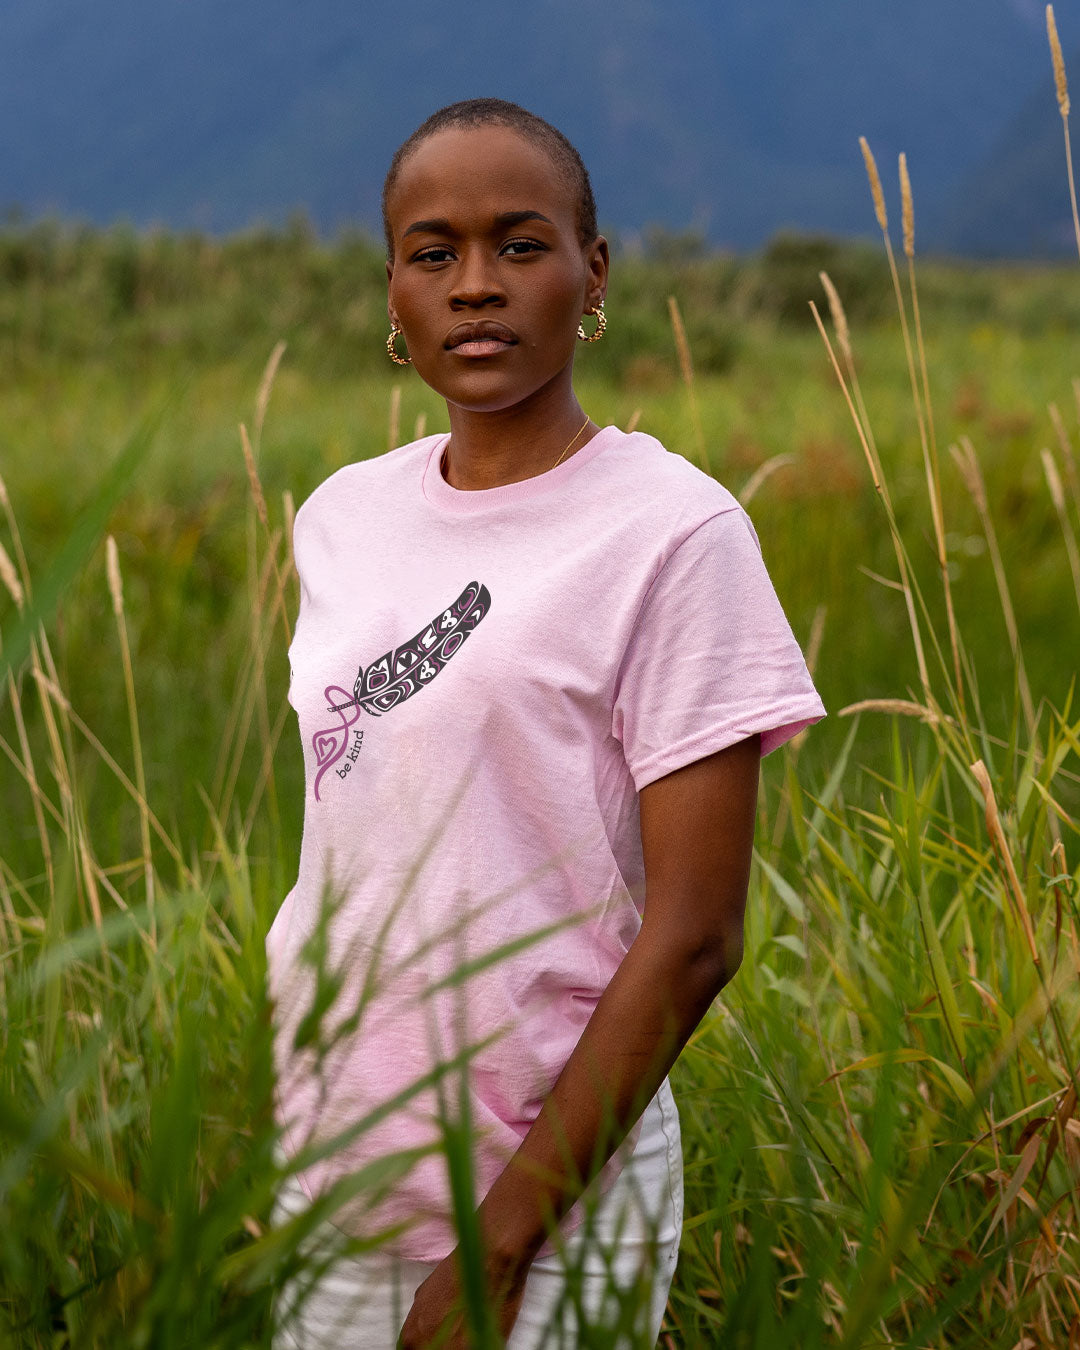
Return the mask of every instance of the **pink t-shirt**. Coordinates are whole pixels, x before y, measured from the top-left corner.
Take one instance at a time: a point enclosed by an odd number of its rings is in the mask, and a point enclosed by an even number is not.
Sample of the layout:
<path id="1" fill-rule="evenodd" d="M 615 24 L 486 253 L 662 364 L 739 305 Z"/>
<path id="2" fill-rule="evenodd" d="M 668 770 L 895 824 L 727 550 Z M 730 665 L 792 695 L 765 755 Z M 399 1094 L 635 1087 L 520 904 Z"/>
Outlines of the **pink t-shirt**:
<path id="1" fill-rule="evenodd" d="M 593 1008 L 639 930 L 645 891 L 637 792 L 662 775 L 758 732 L 765 754 L 825 713 L 765 569 L 750 520 L 729 491 L 653 438 L 609 426 L 558 467 L 523 481 L 476 492 L 451 488 L 439 471 L 446 435 L 432 436 L 337 471 L 297 512 L 294 540 L 302 603 L 292 646 L 290 700 L 298 714 L 306 767 L 306 807 L 298 877 L 267 937 L 270 990 L 276 1001 L 278 1102 L 287 1153 L 337 1135 L 376 1113 L 347 1143 L 300 1174 L 310 1195 L 385 1155 L 438 1144 L 439 1091 L 452 1117 L 460 1109 L 461 1070 L 410 1095 L 409 1086 L 470 1047 L 467 1096 L 478 1202 L 515 1152 L 580 1037 Z M 396 1223 L 409 1225 L 390 1243 L 405 1258 L 437 1262 L 455 1246 L 445 1157 L 428 1151 L 378 1199 L 365 1189 L 341 1206 L 333 1222 L 359 1237 Z M 303 1037 L 313 997 L 327 1007 L 320 1049 Z M 595 1183 L 606 1191 L 636 1138 L 640 1123 Z M 316 989 L 313 956 L 321 947 L 328 975 Z M 320 931 L 318 920 L 324 894 L 339 906 Z M 565 1233 L 582 1220 L 580 1203 L 562 1220 Z M 470 962 L 465 985 L 450 976 Z"/>

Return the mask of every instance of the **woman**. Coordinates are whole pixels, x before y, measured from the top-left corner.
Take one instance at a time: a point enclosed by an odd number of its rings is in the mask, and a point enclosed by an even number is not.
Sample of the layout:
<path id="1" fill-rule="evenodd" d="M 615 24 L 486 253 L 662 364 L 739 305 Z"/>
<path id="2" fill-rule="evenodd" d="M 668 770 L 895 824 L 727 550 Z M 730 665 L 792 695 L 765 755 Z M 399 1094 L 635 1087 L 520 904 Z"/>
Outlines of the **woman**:
<path id="1" fill-rule="evenodd" d="M 560 132 L 512 103 L 483 99 L 452 105 L 429 118 L 396 153 L 384 190 L 391 353 L 446 398 L 450 429 L 333 474 L 297 513 L 294 541 L 303 599 L 290 658 L 309 783 L 299 875 L 266 940 L 277 1013 L 279 1090 L 285 1153 L 343 1137 L 281 1193 L 286 1214 L 339 1182 L 329 1234 L 392 1235 L 376 1253 L 340 1262 L 282 1333 L 281 1345 L 394 1346 L 466 1344 L 447 1157 L 434 1147 L 462 1124 L 471 1150 L 488 1301 L 511 1350 L 542 1345 L 547 1325 L 560 1319 L 574 1345 L 566 1263 L 582 1268 L 578 1299 L 591 1316 L 609 1283 L 627 1294 L 652 1283 L 639 1330 L 656 1341 L 683 1223 L 679 1124 L 666 1073 L 740 960 L 760 756 L 825 714 L 768 578 L 749 520 L 726 489 L 648 436 L 595 426 L 578 403 L 571 380 L 577 341 L 602 337 L 609 258 L 584 164 Z M 392 1155 L 405 1159 L 378 1197 L 341 1180 Z"/>

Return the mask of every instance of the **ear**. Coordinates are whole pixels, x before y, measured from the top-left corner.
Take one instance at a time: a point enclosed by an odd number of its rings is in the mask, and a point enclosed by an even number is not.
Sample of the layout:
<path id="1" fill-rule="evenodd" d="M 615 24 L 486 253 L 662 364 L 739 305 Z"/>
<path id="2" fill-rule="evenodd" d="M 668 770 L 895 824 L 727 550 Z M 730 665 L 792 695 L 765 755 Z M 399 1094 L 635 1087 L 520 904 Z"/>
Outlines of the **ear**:
<path id="1" fill-rule="evenodd" d="M 393 270 L 393 262 L 388 259 L 385 264 L 387 277 L 388 294 L 387 303 L 387 310 L 392 326 L 398 326 L 397 321 L 389 297 L 389 289 L 392 282 Z"/>
<path id="2" fill-rule="evenodd" d="M 609 250 L 607 241 L 604 236 L 599 235 L 587 249 L 585 257 L 587 268 L 586 302 L 589 309 L 593 308 L 605 298 L 609 271 Z"/>

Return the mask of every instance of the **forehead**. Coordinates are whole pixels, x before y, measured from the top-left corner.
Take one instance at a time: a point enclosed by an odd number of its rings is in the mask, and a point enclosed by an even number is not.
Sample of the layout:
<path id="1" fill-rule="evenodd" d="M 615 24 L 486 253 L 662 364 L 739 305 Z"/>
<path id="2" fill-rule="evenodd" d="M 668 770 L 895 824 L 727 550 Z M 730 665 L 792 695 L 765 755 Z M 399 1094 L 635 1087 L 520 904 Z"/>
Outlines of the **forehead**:
<path id="1" fill-rule="evenodd" d="M 527 209 L 540 211 L 558 223 L 575 229 L 578 206 L 576 188 L 541 145 L 510 126 L 487 125 L 471 128 L 446 128 L 421 141 L 403 162 L 388 201 L 388 213 L 395 232 L 418 218 L 460 218 Z"/>

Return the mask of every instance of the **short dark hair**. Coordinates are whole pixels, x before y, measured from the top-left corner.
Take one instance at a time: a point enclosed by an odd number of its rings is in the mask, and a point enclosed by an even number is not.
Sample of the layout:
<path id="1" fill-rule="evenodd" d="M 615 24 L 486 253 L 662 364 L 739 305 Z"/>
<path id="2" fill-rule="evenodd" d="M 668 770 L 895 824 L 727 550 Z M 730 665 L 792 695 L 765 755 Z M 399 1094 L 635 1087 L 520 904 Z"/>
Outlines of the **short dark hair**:
<path id="1" fill-rule="evenodd" d="M 388 213 L 388 200 L 405 161 L 418 145 L 436 133 L 448 128 L 471 128 L 488 125 L 505 126 L 518 131 L 545 151 L 557 166 L 575 185 L 578 197 L 577 222 L 582 246 L 589 244 L 598 236 L 596 206 L 589 175 L 580 154 L 564 134 L 541 117 L 510 101 L 494 98 L 476 98 L 453 103 L 434 112 L 399 146 L 393 157 L 383 185 L 382 198 L 382 216 L 388 257 L 393 258 L 393 242 Z"/>

